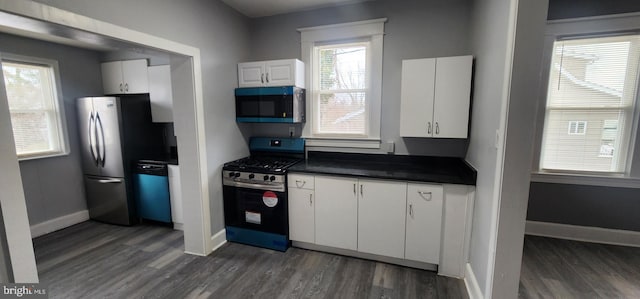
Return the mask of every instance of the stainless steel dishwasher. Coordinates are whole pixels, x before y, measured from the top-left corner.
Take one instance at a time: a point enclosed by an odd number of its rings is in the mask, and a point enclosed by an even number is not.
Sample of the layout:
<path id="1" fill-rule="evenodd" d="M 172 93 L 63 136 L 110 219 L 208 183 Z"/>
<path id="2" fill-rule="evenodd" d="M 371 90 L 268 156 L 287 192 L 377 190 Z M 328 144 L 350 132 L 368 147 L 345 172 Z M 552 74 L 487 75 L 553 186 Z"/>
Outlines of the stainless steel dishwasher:
<path id="1" fill-rule="evenodd" d="M 151 220 L 166 223 L 172 223 L 170 198 L 168 178 L 168 170 L 167 163 L 155 161 L 141 160 L 136 164 L 135 173 L 135 189 L 137 209 L 139 218 L 147 220 Z"/>

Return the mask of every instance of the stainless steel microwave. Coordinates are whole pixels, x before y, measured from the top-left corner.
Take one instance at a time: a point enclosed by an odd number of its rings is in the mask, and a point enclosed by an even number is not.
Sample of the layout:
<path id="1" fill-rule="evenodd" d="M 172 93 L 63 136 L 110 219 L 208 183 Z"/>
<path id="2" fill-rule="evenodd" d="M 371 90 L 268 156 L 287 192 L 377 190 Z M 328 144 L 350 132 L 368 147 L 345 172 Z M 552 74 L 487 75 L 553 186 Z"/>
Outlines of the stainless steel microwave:
<path id="1" fill-rule="evenodd" d="M 235 89 L 236 109 L 236 122 L 263 123 L 301 123 L 305 122 L 305 89 L 292 86 L 287 86 L 283 87 L 272 87 L 238 88 Z"/>

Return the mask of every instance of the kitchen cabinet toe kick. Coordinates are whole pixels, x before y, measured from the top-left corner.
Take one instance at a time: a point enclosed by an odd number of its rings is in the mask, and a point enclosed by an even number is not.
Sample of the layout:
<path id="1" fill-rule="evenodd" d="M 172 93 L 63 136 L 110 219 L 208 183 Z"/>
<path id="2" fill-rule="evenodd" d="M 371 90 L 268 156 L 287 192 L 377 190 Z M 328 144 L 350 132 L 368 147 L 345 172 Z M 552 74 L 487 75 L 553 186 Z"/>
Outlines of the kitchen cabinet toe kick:
<path id="1" fill-rule="evenodd" d="M 306 242 L 296 241 L 292 241 L 292 246 L 295 247 L 308 250 L 319 251 L 334 254 L 359 258 L 381 262 L 419 269 L 438 272 L 438 265 L 429 263 L 414 261 L 398 258 L 366 253 L 357 251 L 326 246 Z"/>

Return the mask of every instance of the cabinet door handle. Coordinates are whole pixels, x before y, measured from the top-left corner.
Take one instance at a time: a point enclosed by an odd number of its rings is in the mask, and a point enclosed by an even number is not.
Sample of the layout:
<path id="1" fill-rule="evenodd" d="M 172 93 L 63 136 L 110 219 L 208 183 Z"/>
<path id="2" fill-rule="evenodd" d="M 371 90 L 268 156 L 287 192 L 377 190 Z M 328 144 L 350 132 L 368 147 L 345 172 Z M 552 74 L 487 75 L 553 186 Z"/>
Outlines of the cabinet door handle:
<path id="1" fill-rule="evenodd" d="M 431 124 L 431 122 L 428 122 L 428 134 L 431 134 L 432 129 Z"/>
<path id="2" fill-rule="evenodd" d="M 432 198 L 432 192 L 417 191 L 417 192 L 421 197 L 427 201 L 430 201 Z"/>
<path id="3" fill-rule="evenodd" d="M 297 187 L 300 188 L 302 188 L 306 183 L 306 181 L 304 181 L 296 180 L 295 182 Z"/>
<path id="4" fill-rule="evenodd" d="M 264 74 L 265 73 L 261 74 L 261 83 L 264 83 Z"/>
<path id="5" fill-rule="evenodd" d="M 309 198 L 310 206 L 313 204 L 312 199 L 313 194 L 309 194 Z"/>
<path id="6" fill-rule="evenodd" d="M 409 204 L 409 214 L 412 218 L 413 216 L 413 211 L 412 204 Z"/>
<path id="7" fill-rule="evenodd" d="M 123 92 L 123 84 L 121 83 L 120 82 L 119 87 L 120 92 Z"/>
<path id="8" fill-rule="evenodd" d="M 266 73 L 266 82 L 269 83 L 269 73 Z"/>
<path id="9" fill-rule="evenodd" d="M 356 194 L 356 185 L 354 182 L 353 187 L 353 192 L 355 196 Z"/>
<path id="10" fill-rule="evenodd" d="M 129 83 L 125 84 L 125 92 L 128 92 L 129 91 L 128 84 Z"/>
<path id="11" fill-rule="evenodd" d="M 360 185 L 360 195 L 363 196 L 363 185 Z"/>
<path id="12" fill-rule="evenodd" d="M 439 135 L 439 125 L 437 121 L 435 124 L 435 134 L 438 135 Z"/>

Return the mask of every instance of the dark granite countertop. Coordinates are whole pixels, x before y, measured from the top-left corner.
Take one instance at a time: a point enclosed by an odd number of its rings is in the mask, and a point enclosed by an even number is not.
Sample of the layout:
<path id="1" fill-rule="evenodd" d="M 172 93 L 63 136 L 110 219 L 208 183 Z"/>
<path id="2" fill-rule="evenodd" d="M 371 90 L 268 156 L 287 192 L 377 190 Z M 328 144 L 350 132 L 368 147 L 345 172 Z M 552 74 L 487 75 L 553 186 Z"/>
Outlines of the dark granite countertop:
<path id="1" fill-rule="evenodd" d="M 177 157 L 173 157 L 168 155 L 148 155 L 143 158 L 145 159 L 140 159 L 140 161 L 146 161 L 159 163 L 163 164 L 174 165 L 179 165 Z"/>
<path id="2" fill-rule="evenodd" d="M 291 172 L 338 175 L 398 180 L 455 184 L 476 185 L 476 171 L 461 158 L 445 157 L 388 155 L 366 154 L 334 153 L 310 152 L 307 159 L 296 164 L 288 169 Z"/>

